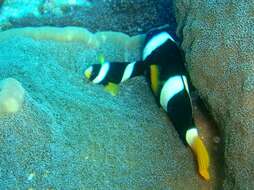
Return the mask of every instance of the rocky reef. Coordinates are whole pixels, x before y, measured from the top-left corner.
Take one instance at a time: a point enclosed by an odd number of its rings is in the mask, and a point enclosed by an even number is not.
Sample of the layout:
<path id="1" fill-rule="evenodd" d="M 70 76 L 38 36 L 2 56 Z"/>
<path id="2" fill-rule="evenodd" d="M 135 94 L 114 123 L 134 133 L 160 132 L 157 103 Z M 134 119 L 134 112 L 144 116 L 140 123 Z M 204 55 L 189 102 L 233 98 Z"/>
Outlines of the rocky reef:
<path id="1" fill-rule="evenodd" d="M 4 0 L 2 4 L 0 22 L 0 29 L 4 30 L 17 27 L 34 26 L 44 26 L 48 25 L 53 26 L 79 26 L 84 27 L 94 32 L 108 30 L 125 32 L 130 35 L 139 33 L 143 33 L 149 30 L 153 27 L 162 25 L 169 22 L 171 23 L 172 29 L 176 27 L 172 7 L 172 1 L 170 0 L 149 1 L 143 0 L 92 0 L 22 0 L 24 1 L 16 0 Z"/>
<path id="2" fill-rule="evenodd" d="M 178 25 L 177 32 L 182 39 L 181 47 L 184 51 L 187 65 L 193 84 L 198 90 L 199 94 L 206 103 L 213 116 L 217 122 L 222 133 L 222 137 L 224 146 L 225 168 L 225 179 L 223 182 L 223 189 L 228 190 L 242 190 L 253 189 L 254 185 L 254 137 L 254 56 L 253 15 L 254 5 L 252 1 L 245 1 L 240 3 L 237 1 L 208 1 L 175 0 L 176 17 Z"/>

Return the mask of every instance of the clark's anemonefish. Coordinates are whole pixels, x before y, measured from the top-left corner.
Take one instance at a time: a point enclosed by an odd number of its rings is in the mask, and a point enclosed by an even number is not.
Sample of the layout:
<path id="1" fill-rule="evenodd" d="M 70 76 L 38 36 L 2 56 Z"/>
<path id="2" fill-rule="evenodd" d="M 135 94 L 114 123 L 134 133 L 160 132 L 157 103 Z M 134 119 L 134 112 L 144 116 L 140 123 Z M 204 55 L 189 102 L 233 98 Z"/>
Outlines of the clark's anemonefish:
<path id="1" fill-rule="evenodd" d="M 198 133 L 198 131 L 195 125 L 192 114 L 192 105 L 187 77 L 187 73 L 184 64 L 180 51 L 174 39 L 167 30 L 167 28 L 162 28 L 151 31 L 147 35 L 141 61 L 131 62 L 106 62 L 103 64 L 95 64 L 86 69 L 85 76 L 94 83 L 105 85 L 108 91 L 115 95 L 117 91 L 117 84 L 130 78 L 144 74 L 154 95 L 157 102 L 166 112 L 173 124 L 184 144 L 189 145 L 196 156 L 198 165 L 199 174 L 206 180 L 210 179 L 209 170 L 209 156 L 206 148 Z"/>
<path id="2" fill-rule="evenodd" d="M 143 75 L 145 67 L 145 66 L 142 61 L 137 61 L 135 62 L 104 62 L 100 64 L 94 64 L 87 69 L 86 68 L 85 74 L 86 78 L 87 78 L 96 84 L 102 84 L 105 86 L 105 90 L 109 92 L 113 95 L 116 95 L 118 91 L 118 84 L 125 81 L 130 78 L 141 75 Z"/>

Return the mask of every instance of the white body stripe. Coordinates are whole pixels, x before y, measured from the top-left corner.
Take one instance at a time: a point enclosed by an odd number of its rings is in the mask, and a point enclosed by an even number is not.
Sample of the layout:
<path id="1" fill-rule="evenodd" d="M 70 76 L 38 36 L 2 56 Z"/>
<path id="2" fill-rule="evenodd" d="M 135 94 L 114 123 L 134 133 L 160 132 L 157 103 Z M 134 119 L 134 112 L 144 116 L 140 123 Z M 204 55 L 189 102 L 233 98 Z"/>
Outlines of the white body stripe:
<path id="1" fill-rule="evenodd" d="M 190 146 L 192 145 L 196 137 L 198 137 L 198 132 L 196 128 L 192 128 L 188 130 L 187 130 L 185 138 L 187 142 Z"/>
<path id="2" fill-rule="evenodd" d="M 183 75 L 183 77 L 182 75 L 184 83 L 186 90 L 187 90 L 188 94 L 190 94 L 187 80 L 186 76 Z"/>
<path id="3" fill-rule="evenodd" d="M 99 73 L 93 81 L 93 83 L 99 83 L 104 79 L 108 72 L 110 66 L 109 63 L 104 63 L 100 69 Z"/>
<path id="4" fill-rule="evenodd" d="M 148 41 L 148 42 L 145 46 L 145 47 L 143 51 L 143 60 L 145 60 L 153 51 L 164 43 L 169 39 L 174 42 L 176 41 L 166 32 L 161 32 L 163 33 L 160 33 L 156 35 Z"/>
<path id="5" fill-rule="evenodd" d="M 184 90 L 184 84 L 182 78 L 182 76 L 178 75 L 179 76 L 174 76 L 169 78 L 165 83 L 162 88 L 160 96 L 160 103 L 164 110 L 167 111 L 167 105 L 171 98 L 173 97 L 181 91 Z"/>
<path id="6" fill-rule="evenodd" d="M 121 82 L 122 82 L 130 78 L 131 74 L 133 73 L 134 67 L 134 66 L 136 62 L 131 62 L 133 63 L 128 64 L 124 71 L 123 78 L 122 76 Z"/>

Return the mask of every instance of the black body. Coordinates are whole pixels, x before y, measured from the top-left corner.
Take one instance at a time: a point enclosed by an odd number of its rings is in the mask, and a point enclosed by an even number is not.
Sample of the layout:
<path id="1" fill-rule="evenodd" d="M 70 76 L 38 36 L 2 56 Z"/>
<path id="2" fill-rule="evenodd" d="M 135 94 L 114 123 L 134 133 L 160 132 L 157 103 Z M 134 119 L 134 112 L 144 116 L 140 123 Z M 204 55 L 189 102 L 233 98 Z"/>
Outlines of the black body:
<path id="1" fill-rule="evenodd" d="M 121 81 L 125 70 L 128 65 L 132 63 L 129 62 L 109 62 L 108 64 L 110 65 L 109 68 L 108 72 L 106 76 L 100 83 L 101 84 L 106 85 L 110 82 L 112 83 L 119 84 Z M 131 75 L 130 78 L 137 76 L 144 75 L 145 65 L 142 61 L 138 61 L 136 62 Z M 103 64 L 94 64 L 93 67 L 93 71 L 90 80 L 94 80 L 98 74 L 102 65 Z M 105 64 L 107 64 L 106 62 Z"/>
<path id="2" fill-rule="evenodd" d="M 159 94 L 154 93 L 155 98 L 157 103 L 160 105 L 160 96 L 161 90 L 165 82 L 171 77 L 179 75 L 184 75 L 187 79 L 187 73 L 184 65 L 184 61 L 181 54 L 180 50 L 175 42 L 169 39 L 164 43 L 152 52 L 144 61 L 146 65 L 146 70 L 145 75 L 151 87 L 151 72 L 150 65 L 157 65 L 159 70 L 159 80 L 160 82 L 158 87 L 159 91 Z M 185 87 L 184 89 L 168 101 L 167 108 L 166 112 L 173 124 L 184 144 L 187 145 L 186 138 L 185 140 L 185 135 L 188 129 L 195 127 L 192 115 L 192 105 L 189 93 Z M 152 34 L 148 34 L 148 38 L 152 39 L 151 38 L 155 35 L 163 31 L 159 31 L 152 31 Z M 149 39 L 146 40 L 148 43 Z M 183 84 L 184 82 L 182 77 Z"/>

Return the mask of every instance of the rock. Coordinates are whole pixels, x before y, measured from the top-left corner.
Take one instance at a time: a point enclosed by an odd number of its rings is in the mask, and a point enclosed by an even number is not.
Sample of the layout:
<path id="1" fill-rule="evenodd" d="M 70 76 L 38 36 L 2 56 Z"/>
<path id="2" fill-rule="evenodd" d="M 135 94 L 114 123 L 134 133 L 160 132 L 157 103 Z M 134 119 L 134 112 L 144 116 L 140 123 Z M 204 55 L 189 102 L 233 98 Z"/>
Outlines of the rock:
<path id="1" fill-rule="evenodd" d="M 178 23 L 177 33 L 182 38 L 182 42 L 181 46 L 185 53 L 186 61 L 191 78 L 194 85 L 198 90 L 201 97 L 206 102 L 209 109 L 219 125 L 222 135 L 222 140 L 224 144 L 225 168 L 225 179 L 223 182 L 223 189 L 228 190 L 241 189 L 252 189 L 254 185 L 254 142 L 253 138 L 254 132 L 254 67 L 254 58 L 253 13 L 254 5 L 252 1 L 247 1 L 240 3 L 236 1 L 199 1 L 175 0 L 177 24 Z"/>
<path id="2" fill-rule="evenodd" d="M 127 60 L 132 61 L 140 58 L 140 37 L 130 37 L 125 34 L 107 32 L 93 34 L 84 29 L 74 27 L 65 29 L 43 27 L 37 28 L 14 29 L 0 33 L 0 80 L 5 78 L 12 77 L 21 82 L 26 92 L 22 111 L 0 118 L 0 146 L 1 150 L 0 159 L 0 189 L 26 189 L 30 188 L 39 189 L 152 189 L 196 190 L 210 186 L 197 175 L 196 166 L 191 151 L 182 144 L 176 132 L 164 112 L 159 109 L 144 78 L 139 77 L 122 84 L 119 95 L 114 97 L 103 90 L 102 86 L 89 83 L 84 80 L 83 72 L 90 64 L 97 63 L 97 56 L 104 53 L 106 60 Z M 72 34 L 73 30 L 85 32 L 95 40 L 106 39 L 106 43 L 99 43 L 95 46 L 90 46 L 84 35 L 78 42 L 77 38 L 68 38 L 64 33 Z M 67 37 L 67 42 L 63 36 Z"/>
<path id="3" fill-rule="evenodd" d="M 172 0 L 147 1 L 143 0 L 133 1 L 135 0 L 96 0 L 92 1 L 88 0 L 46 0 L 48 1 L 40 0 L 21 1 L 17 0 L 5 0 L 2 6 L 0 22 L 0 29 L 4 30 L 17 27 L 32 26 L 81 26 L 95 32 L 108 30 L 124 32 L 128 34 L 134 34 L 143 33 L 149 30 L 153 27 L 162 25 L 168 23 L 169 20 L 173 29 L 175 29 L 175 22 L 172 9 Z"/>

